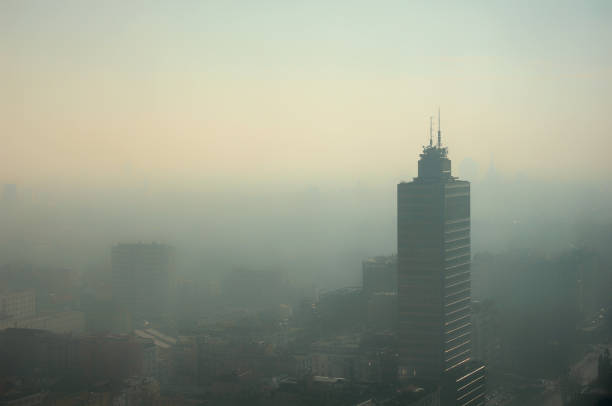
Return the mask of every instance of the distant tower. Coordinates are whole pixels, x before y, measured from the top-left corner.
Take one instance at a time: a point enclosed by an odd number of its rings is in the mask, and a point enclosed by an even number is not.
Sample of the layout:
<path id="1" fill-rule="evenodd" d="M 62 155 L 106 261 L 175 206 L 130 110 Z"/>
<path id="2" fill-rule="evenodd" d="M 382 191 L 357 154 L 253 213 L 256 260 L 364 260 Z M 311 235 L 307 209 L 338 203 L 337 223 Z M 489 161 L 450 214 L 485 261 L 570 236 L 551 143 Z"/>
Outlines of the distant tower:
<path id="1" fill-rule="evenodd" d="M 128 310 L 136 320 L 156 321 L 166 318 L 172 307 L 175 283 L 175 256 L 173 247 L 162 244 L 138 244 L 118 244 L 112 248 L 112 287 L 114 300 Z"/>
<path id="2" fill-rule="evenodd" d="M 17 185 L 15 184 L 6 184 L 3 186 L 2 195 L 2 200 L 7 203 L 13 203 L 18 200 L 17 199 Z"/>
<path id="3" fill-rule="evenodd" d="M 436 379 L 470 361 L 471 336 L 470 269 L 471 256 L 470 241 L 470 183 L 451 176 L 451 162 L 447 156 L 447 148 L 442 146 L 439 114 L 438 116 L 437 146 L 425 146 L 418 162 L 418 176 L 411 182 L 403 182 L 397 185 L 398 275 L 398 302 L 400 373 L 405 376 Z"/>
<path id="4" fill-rule="evenodd" d="M 366 259 L 367 260 L 362 261 L 362 284 L 363 292 L 366 296 L 378 292 L 396 292 L 397 288 L 397 256 L 379 256 Z"/>

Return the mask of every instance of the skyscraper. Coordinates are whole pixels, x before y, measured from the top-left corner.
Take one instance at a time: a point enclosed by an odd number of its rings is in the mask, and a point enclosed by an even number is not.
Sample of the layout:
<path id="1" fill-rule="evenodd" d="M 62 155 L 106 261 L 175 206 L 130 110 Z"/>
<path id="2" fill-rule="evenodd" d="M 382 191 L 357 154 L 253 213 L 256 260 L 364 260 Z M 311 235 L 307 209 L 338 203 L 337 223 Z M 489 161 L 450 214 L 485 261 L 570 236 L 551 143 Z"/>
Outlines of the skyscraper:
<path id="1" fill-rule="evenodd" d="M 438 142 L 434 146 L 430 131 L 430 145 L 425 146 L 418 162 L 418 176 L 411 182 L 402 182 L 397 186 L 398 220 L 398 333 L 399 341 L 400 375 L 429 379 L 438 379 L 454 370 L 460 371 L 470 359 L 471 312 L 470 293 L 470 182 L 459 180 L 451 175 L 451 162 L 448 158 L 447 148 L 441 146 L 441 133 L 438 128 Z"/>

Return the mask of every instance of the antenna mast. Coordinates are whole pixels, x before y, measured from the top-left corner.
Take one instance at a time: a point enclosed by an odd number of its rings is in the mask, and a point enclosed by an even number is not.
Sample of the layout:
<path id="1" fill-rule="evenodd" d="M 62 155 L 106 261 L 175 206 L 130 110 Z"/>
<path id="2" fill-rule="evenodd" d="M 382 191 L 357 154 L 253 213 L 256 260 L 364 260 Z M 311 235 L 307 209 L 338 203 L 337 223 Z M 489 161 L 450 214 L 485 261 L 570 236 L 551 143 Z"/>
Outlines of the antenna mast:
<path id="1" fill-rule="evenodd" d="M 433 139 L 433 118 L 434 117 L 430 116 L 430 121 L 429 138 L 429 146 L 432 147 Z"/>
<path id="2" fill-rule="evenodd" d="M 440 117 L 440 107 L 438 110 L 438 129 L 437 138 L 438 136 L 437 145 L 439 149 L 441 146 L 441 134 Z"/>

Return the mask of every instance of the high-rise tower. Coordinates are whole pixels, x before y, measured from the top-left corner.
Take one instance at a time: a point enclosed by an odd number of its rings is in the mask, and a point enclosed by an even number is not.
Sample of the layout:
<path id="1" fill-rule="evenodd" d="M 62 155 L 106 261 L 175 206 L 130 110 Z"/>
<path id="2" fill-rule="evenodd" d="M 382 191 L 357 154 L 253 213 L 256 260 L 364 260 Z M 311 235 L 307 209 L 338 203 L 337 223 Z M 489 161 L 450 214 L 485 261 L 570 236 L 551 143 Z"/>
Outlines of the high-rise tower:
<path id="1" fill-rule="evenodd" d="M 446 373 L 461 369 L 470 359 L 470 336 L 471 330 L 470 315 L 470 264 L 471 260 L 470 239 L 470 182 L 459 180 L 451 175 L 451 163 L 447 155 L 447 148 L 441 146 L 441 133 L 438 127 L 438 143 L 433 145 L 431 130 L 429 146 L 425 146 L 418 162 L 418 176 L 411 182 L 402 182 L 397 186 L 398 220 L 398 300 L 400 375 L 429 379 L 439 379 Z"/>

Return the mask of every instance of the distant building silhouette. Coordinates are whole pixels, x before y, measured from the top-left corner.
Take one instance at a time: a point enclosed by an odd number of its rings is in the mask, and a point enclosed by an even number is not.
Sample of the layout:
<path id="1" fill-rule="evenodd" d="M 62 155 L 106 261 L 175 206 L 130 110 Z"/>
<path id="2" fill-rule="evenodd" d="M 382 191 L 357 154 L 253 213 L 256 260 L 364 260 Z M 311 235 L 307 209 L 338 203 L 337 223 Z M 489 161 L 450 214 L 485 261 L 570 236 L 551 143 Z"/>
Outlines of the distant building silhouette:
<path id="1" fill-rule="evenodd" d="M 377 256 L 362 261 L 362 281 L 364 294 L 369 295 L 376 292 L 395 292 L 397 288 L 397 256 Z"/>
<path id="2" fill-rule="evenodd" d="M 443 383 L 445 397 L 451 402 L 443 404 L 474 405 L 484 404 L 484 366 L 470 361 L 471 349 L 471 314 L 470 269 L 471 256 L 470 239 L 470 182 L 459 180 L 451 175 L 451 162 L 448 158 L 447 148 L 441 146 L 441 133 L 439 128 L 437 144 L 433 146 L 431 130 L 429 146 L 425 146 L 418 162 L 418 176 L 411 182 L 403 182 L 397 185 L 398 218 L 398 317 L 399 367 L 400 377 L 435 380 Z"/>
<path id="3" fill-rule="evenodd" d="M 2 200 L 7 203 L 12 203 L 16 201 L 18 196 L 17 191 L 17 185 L 15 184 L 5 184 L 3 185 L 2 196 Z"/>
<path id="4" fill-rule="evenodd" d="M 376 256 L 362 261 L 363 288 L 362 293 L 366 306 L 368 328 L 375 330 L 392 330 L 396 324 L 397 308 L 397 256 L 394 255 L 390 256 Z"/>
<path id="5" fill-rule="evenodd" d="M 83 331 L 85 326 L 83 313 L 79 311 L 69 310 L 38 313 L 36 307 L 36 293 L 33 288 L 23 290 L 10 290 L 0 291 L 0 330 L 13 328 L 28 329 L 36 329 L 45 330 L 56 333 L 79 333 Z"/>
<path id="6" fill-rule="evenodd" d="M 138 244 L 118 244 L 112 248 L 112 283 L 113 297 L 116 302 L 130 312 L 135 319 L 151 321 L 164 319 L 171 310 L 174 299 L 175 275 L 175 256 L 173 247 L 162 244 Z"/>

